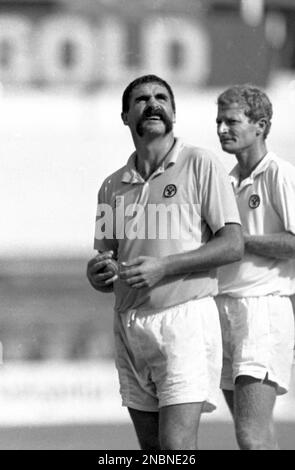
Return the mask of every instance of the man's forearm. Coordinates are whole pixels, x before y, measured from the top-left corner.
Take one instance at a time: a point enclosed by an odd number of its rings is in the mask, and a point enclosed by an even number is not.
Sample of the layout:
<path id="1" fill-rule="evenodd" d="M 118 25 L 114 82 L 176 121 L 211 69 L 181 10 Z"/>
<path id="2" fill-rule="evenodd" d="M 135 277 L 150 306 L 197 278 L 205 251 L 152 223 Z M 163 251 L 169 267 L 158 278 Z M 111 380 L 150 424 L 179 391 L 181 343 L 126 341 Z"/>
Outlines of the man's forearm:
<path id="1" fill-rule="evenodd" d="M 243 255 L 243 239 L 239 225 L 232 224 L 228 224 L 215 235 L 215 237 L 206 244 L 196 250 L 174 255 L 167 256 L 165 263 L 165 273 L 167 276 L 191 272 L 198 272 L 205 271 L 240 260 Z"/>
<path id="2" fill-rule="evenodd" d="M 250 253 L 269 258 L 284 259 L 295 258 L 295 235 L 288 232 L 283 232 L 281 233 L 272 234 L 266 235 L 261 235 L 257 236 L 245 235 L 245 250 Z"/>

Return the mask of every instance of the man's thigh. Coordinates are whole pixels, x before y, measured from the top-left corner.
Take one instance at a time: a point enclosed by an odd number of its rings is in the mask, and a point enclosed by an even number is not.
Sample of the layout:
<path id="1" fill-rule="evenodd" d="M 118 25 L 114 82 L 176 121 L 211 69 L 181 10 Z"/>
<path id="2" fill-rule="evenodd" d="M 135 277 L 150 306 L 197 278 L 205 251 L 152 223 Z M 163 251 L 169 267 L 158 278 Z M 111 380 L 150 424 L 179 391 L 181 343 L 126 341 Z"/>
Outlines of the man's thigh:
<path id="1" fill-rule="evenodd" d="M 160 450 L 159 439 L 159 412 L 149 412 L 137 410 L 130 408 L 128 408 L 129 413 L 133 423 L 140 446 L 142 450 Z"/>
<path id="2" fill-rule="evenodd" d="M 159 440 L 161 449 L 172 450 L 196 450 L 197 448 L 198 429 L 203 406 L 203 403 L 197 402 L 195 403 L 189 403 L 173 405 L 160 408 L 159 413 Z"/>
<path id="3" fill-rule="evenodd" d="M 203 403 L 186 403 L 184 404 L 172 405 L 160 408 L 159 412 L 151 412 L 141 411 L 130 408 L 128 408 L 140 445 L 141 449 L 146 450 L 197 450 L 197 441 L 200 418 L 203 406 Z"/>
<path id="4" fill-rule="evenodd" d="M 264 432 L 268 432 L 272 420 L 273 410 L 276 398 L 276 385 L 266 379 L 262 381 L 248 376 L 239 376 L 236 381 L 234 395 L 234 411 L 237 430 L 241 429 L 245 429 L 257 436 Z"/>

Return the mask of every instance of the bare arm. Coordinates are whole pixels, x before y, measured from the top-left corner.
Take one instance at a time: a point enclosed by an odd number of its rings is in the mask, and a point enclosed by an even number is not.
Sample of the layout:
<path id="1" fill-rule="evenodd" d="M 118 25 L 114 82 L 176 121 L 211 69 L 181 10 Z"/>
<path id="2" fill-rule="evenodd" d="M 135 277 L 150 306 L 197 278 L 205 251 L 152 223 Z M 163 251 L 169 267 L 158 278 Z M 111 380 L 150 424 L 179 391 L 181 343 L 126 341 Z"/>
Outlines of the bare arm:
<path id="1" fill-rule="evenodd" d="M 146 287 L 151 287 L 165 277 L 180 274 L 205 271 L 240 260 L 243 255 L 243 238 L 241 228 L 238 224 L 228 224 L 218 231 L 210 241 L 199 249 L 159 258 L 141 256 L 124 264 L 123 262 L 124 269 L 121 273 L 120 277 L 133 287 L 137 288 Z"/>
<path id="2" fill-rule="evenodd" d="M 168 256 L 166 260 L 166 275 L 171 275 L 192 272 L 198 272 L 211 269 L 240 260 L 243 254 L 243 239 L 241 229 L 238 224 L 227 224 L 215 234 L 214 238 L 197 250 L 187 252 L 175 255 Z"/>
<path id="3" fill-rule="evenodd" d="M 256 236 L 246 235 L 244 236 L 245 242 L 245 250 L 250 253 L 269 258 L 284 259 L 295 258 L 295 235 L 289 232 L 282 232 L 274 234 Z"/>

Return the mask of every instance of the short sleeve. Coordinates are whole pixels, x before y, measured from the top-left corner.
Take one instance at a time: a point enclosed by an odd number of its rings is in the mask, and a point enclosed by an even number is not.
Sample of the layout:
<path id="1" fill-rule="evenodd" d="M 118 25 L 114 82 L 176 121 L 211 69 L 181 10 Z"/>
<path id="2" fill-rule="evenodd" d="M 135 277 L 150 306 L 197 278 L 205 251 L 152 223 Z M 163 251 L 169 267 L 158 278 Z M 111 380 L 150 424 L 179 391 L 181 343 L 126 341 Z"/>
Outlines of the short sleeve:
<path id="1" fill-rule="evenodd" d="M 209 156 L 204 156 L 205 159 L 200 172 L 200 196 L 202 208 L 202 217 L 203 217 L 213 233 L 215 233 L 229 223 L 241 224 L 239 213 L 230 179 L 224 168 L 218 160 L 217 157 L 212 157 L 209 153 Z"/>
<path id="2" fill-rule="evenodd" d="M 273 200 L 274 206 L 282 221 L 285 230 L 295 234 L 295 168 L 290 164 L 286 164 L 279 167 L 277 167 L 275 172 L 273 181 L 271 185 L 271 193 Z"/>

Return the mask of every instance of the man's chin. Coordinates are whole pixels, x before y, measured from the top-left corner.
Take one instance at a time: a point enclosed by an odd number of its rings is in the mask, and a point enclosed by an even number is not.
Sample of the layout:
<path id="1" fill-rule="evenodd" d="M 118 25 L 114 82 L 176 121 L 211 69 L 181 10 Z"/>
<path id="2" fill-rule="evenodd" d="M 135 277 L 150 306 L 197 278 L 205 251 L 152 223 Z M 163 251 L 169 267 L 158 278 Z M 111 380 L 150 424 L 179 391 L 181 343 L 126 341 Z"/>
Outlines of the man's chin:
<path id="1" fill-rule="evenodd" d="M 221 144 L 222 150 L 226 152 L 231 154 L 235 154 L 237 149 L 236 149 L 234 144 L 232 143 L 234 142 L 222 142 Z"/>
<path id="2" fill-rule="evenodd" d="M 156 136 L 162 136 L 166 134 L 165 130 L 163 128 L 162 130 L 158 129 L 149 129 L 143 128 L 145 129 L 140 129 L 137 133 L 139 137 Z"/>
<path id="3" fill-rule="evenodd" d="M 162 121 L 155 123 L 147 123 L 146 125 L 142 124 L 137 128 L 137 134 L 141 137 L 142 137 L 146 135 L 165 135 L 169 133 L 172 129 L 172 126 L 170 126 L 166 124 Z"/>

